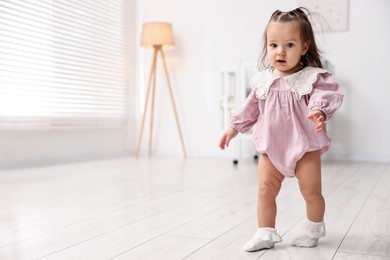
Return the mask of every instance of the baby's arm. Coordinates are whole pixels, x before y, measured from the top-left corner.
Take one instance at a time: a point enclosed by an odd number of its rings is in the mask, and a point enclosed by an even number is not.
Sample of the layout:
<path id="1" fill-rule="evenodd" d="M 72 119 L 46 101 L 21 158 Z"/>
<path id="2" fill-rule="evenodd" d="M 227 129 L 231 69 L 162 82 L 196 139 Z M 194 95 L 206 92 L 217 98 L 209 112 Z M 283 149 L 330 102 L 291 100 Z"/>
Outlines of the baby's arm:
<path id="1" fill-rule="evenodd" d="M 325 121 L 329 120 L 334 113 L 340 106 L 343 100 L 343 93 L 339 86 L 333 79 L 329 74 L 321 74 L 313 85 L 313 89 L 309 96 L 308 110 L 309 112 L 307 118 L 313 122 L 316 126 L 316 133 L 320 132 L 324 129 L 325 125 Z"/>
<path id="2" fill-rule="evenodd" d="M 229 128 L 223 135 L 220 141 L 219 147 L 223 150 L 224 148 L 229 146 L 229 144 L 230 140 L 237 136 L 238 132 L 237 130 L 233 128 Z"/>
<path id="3" fill-rule="evenodd" d="M 235 114 L 232 119 L 232 123 L 230 128 L 224 132 L 220 140 L 219 146 L 221 149 L 225 149 L 225 147 L 228 147 L 229 143 L 239 132 L 244 133 L 246 132 L 257 122 L 259 114 L 258 102 L 259 102 L 258 98 L 257 98 L 254 90 L 253 89 L 247 98 L 244 104 L 239 113 Z"/>

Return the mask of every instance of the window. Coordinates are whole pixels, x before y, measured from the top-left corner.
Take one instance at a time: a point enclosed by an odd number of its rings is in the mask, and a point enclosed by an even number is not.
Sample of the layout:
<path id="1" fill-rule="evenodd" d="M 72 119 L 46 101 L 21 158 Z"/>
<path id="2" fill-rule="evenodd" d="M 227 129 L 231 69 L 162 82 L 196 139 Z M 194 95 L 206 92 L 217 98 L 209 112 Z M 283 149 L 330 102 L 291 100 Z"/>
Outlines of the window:
<path id="1" fill-rule="evenodd" d="M 0 0 L 0 128 L 8 128 L 37 126 L 42 127 L 78 127 L 121 126 L 126 122 L 127 108 L 127 66 L 125 0 L 13 0 Z"/>

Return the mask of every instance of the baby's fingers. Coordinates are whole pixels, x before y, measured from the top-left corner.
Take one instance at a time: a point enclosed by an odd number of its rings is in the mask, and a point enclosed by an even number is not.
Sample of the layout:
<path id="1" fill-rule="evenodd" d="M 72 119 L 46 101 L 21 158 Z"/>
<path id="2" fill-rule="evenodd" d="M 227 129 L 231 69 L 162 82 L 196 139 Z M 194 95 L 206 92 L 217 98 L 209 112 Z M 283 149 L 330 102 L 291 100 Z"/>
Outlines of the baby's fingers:
<path id="1" fill-rule="evenodd" d="M 220 142 L 219 146 L 222 150 L 226 148 L 224 147 L 228 147 L 230 141 L 230 137 L 229 139 L 228 135 L 225 134 L 221 139 Z"/>
<path id="2" fill-rule="evenodd" d="M 317 123 L 316 126 L 316 132 L 318 133 L 322 131 L 324 127 L 325 123 L 322 121 L 321 121 Z"/>
<path id="3" fill-rule="evenodd" d="M 316 128 L 316 132 L 318 133 L 322 131 L 324 127 L 325 123 L 325 117 L 323 112 L 318 110 L 316 110 L 312 112 L 306 117 L 310 120 L 315 124 Z"/>
<path id="4" fill-rule="evenodd" d="M 222 151 L 225 147 L 226 143 L 226 136 L 223 136 L 220 141 L 219 146 L 221 150 L 222 148 Z"/>

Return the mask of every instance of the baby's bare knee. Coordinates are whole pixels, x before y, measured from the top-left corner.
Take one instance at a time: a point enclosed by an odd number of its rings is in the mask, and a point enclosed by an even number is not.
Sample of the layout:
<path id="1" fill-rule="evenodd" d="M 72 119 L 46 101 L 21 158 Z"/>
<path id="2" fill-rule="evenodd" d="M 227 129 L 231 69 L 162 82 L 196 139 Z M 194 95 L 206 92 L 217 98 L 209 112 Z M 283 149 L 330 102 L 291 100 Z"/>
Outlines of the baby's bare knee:
<path id="1" fill-rule="evenodd" d="M 280 187 L 277 185 L 271 183 L 267 183 L 260 183 L 258 191 L 259 198 L 268 198 L 275 199 L 278 193 L 279 193 Z"/>
<path id="2" fill-rule="evenodd" d="M 302 195 L 306 203 L 317 203 L 323 201 L 324 199 L 320 191 L 308 190 L 301 190 Z"/>

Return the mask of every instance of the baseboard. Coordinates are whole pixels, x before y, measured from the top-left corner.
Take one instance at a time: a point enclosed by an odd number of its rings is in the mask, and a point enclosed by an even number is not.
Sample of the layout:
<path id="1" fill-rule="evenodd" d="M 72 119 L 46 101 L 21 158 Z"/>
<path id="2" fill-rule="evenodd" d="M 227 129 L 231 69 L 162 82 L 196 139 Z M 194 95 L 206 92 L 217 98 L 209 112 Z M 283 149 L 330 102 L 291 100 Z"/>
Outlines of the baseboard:
<path id="1" fill-rule="evenodd" d="M 34 160 L 22 161 L 0 162 L 0 169 L 22 168 L 35 167 L 55 165 L 61 164 L 74 163 L 80 162 L 87 161 L 101 160 L 114 158 L 118 157 L 135 156 L 131 152 L 127 151 L 116 151 L 118 152 L 113 152 L 98 154 L 93 154 L 77 156 L 60 157 L 56 158 L 46 159 Z"/>

